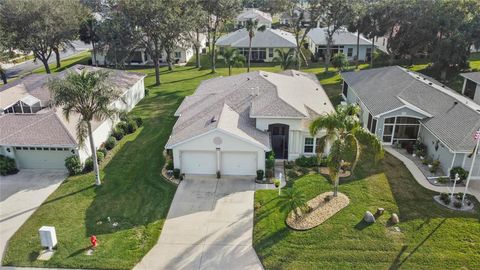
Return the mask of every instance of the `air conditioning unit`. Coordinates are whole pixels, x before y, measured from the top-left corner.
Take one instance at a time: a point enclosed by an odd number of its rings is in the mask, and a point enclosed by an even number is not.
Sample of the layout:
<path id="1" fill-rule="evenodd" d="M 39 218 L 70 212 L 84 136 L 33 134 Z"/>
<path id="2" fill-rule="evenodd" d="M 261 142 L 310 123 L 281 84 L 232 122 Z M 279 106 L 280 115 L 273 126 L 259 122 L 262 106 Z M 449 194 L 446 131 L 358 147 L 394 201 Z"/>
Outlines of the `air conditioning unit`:
<path id="1" fill-rule="evenodd" d="M 48 248 L 48 250 L 52 250 L 57 244 L 57 239 L 56 234 L 55 227 L 51 226 L 43 226 L 39 229 L 39 233 L 41 244 L 41 246 L 44 247 Z"/>

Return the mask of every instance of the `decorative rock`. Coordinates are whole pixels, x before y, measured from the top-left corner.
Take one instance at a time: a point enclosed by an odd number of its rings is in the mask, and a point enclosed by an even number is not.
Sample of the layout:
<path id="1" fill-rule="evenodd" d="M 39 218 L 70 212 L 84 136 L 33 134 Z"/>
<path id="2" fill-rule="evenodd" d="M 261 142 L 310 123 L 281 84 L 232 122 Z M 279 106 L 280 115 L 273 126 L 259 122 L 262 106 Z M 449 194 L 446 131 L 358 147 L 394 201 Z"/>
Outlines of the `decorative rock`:
<path id="1" fill-rule="evenodd" d="M 399 222 L 399 218 L 397 214 L 395 213 L 393 213 L 390 219 L 390 222 L 393 224 L 398 224 Z"/>
<path id="2" fill-rule="evenodd" d="M 384 208 L 377 208 L 377 210 L 375 216 L 377 216 L 377 217 L 382 215 L 384 212 Z"/>
<path id="3" fill-rule="evenodd" d="M 374 216 L 370 211 L 366 211 L 364 215 L 364 218 L 363 218 L 365 222 L 370 223 L 374 223 L 376 221 Z"/>

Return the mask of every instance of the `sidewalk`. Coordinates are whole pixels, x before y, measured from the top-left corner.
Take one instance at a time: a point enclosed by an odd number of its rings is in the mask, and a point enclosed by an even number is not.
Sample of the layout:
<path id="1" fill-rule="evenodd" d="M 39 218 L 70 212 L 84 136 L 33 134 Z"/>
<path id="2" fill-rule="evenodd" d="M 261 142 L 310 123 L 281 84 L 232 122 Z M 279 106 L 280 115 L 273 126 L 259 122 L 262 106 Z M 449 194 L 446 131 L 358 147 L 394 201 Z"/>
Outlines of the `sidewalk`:
<path id="1" fill-rule="evenodd" d="M 427 189 L 441 193 L 450 193 L 449 188 L 445 186 L 436 186 L 431 184 L 415 163 L 391 147 L 385 145 L 384 150 L 398 159 L 405 165 L 419 184 Z M 473 184 L 477 181 L 471 181 L 469 189 L 467 193 L 472 195 L 476 197 L 480 202 L 480 190 L 480 185 L 476 185 Z M 454 192 L 465 192 L 465 187 L 457 187 Z M 479 187 L 477 190 L 477 186 Z"/>

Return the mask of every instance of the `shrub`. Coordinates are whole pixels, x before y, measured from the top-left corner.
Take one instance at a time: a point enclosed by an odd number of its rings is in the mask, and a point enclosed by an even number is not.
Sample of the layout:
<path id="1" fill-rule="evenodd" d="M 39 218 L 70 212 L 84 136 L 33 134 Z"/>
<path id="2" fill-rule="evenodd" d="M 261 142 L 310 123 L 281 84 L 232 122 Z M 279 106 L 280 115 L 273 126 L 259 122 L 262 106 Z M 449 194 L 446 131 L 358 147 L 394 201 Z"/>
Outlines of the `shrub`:
<path id="1" fill-rule="evenodd" d="M 119 113 L 119 117 L 121 121 L 126 122 L 128 122 L 130 119 L 129 114 L 128 116 L 127 112 L 123 111 Z"/>
<path id="2" fill-rule="evenodd" d="M 462 206 L 462 202 L 460 201 L 455 201 L 453 204 L 455 208 L 459 208 L 459 210 Z"/>
<path id="3" fill-rule="evenodd" d="M 290 179 L 294 179 L 298 177 L 299 176 L 298 173 L 293 170 L 288 170 L 287 173 L 287 177 Z"/>
<path id="4" fill-rule="evenodd" d="M 136 123 L 138 128 L 139 127 L 143 126 L 143 119 L 141 117 L 138 117 L 134 118 L 134 120 Z"/>
<path id="5" fill-rule="evenodd" d="M 444 200 L 442 201 L 447 205 L 449 205 L 451 201 L 450 197 L 448 197 Z"/>
<path id="6" fill-rule="evenodd" d="M 99 150 L 98 149 L 96 153 L 97 155 L 97 162 L 100 163 L 103 161 L 105 156 L 103 152 Z"/>
<path id="7" fill-rule="evenodd" d="M 180 171 L 181 173 L 180 169 L 176 168 L 173 170 L 173 175 L 175 179 L 180 179 Z"/>
<path id="8" fill-rule="evenodd" d="M 275 178 L 273 181 L 276 188 L 278 188 L 280 186 L 281 182 L 279 179 Z"/>
<path id="9" fill-rule="evenodd" d="M 448 183 L 449 180 L 451 180 L 447 177 L 439 177 L 438 180 L 439 183 L 444 184 Z"/>
<path id="10" fill-rule="evenodd" d="M 123 129 L 117 127 L 113 129 L 112 128 L 111 136 L 113 136 L 117 141 L 121 140 L 124 136 L 125 134 Z"/>
<path id="11" fill-rule="evenodd" d="M 120 122 L 116 125 L 116 128 L 122 130 L 124 135 L 127 134 L 128 134 L 128 127 L 126 122 L 122 121 Z"/>
<path id="12" fill-rule="evenodd" d="M 341 53 L 337 53 L 332 57 L 331 62 L 332 66 L 340 70 L 341 71 L 345 70 L 348 66 L 348 60 L 345 54 Z"/>
<path id="13" fill-rule="evenodd" d="M 110 136 L 105 143 L 105 148 L 108 150 L 110 150 L 114 148 L 116 144 L 116 139 L 112 136 Z"/>
<path id="14" fill-rule="evenodd" d="M 106 148 L 102 147 L 103 148 L 98 149 L 98 151 L 102 152 L 105 158 L 106 154 L 107 156 L 108 150 Z"/>
<path id="15" fill-rule="evenodd" d="M 275 163 L 275 157 L 273 152 L 271 152 L 267 155 L 266 162 L 266 168 L 268 169 L 272 169 L 274 167 Z"/>
<path id="16" fill-rule="evenodd" d="M 66 158 L 65 161 L 65 166 L 71 176 L 76 175 L 82 172 L 82 165 L 78 156 L 74 155 L 71 156 Z"/>
<path id="17" fill-rule="evenodd" d="M 328 195 L 324 197 L 324 202 L 329 202 L 332 198 L 332 196 L 330 195 Z"/>
<path id="18" fill-rule="evenodd" d="M 462 181 L 467 179 L 468 175 L 468 171 L 467 171 L 461 167 L 455 167 L 451 169 L 450 174 L 451 179 L 455 179 L 455 175 L 458 173 L 460 179 L 459 182 L 463 182 Z"/>
<path id="19" fill-rule="evenodd" d="M 16 166 L 15 160 L 9 157 L 2 155 L 0 155 L 0 175 L 4 176 L 9 175 L 15 174 L 19 171 L 18 170 Z"/>
<path id="20" fill-rule="evenodd" d="M 83 170 L 85 172 L 89 172 L 93 171 L 93 167 L 94 167 L 92 158 L 90 157 L 86 159 L 85 162 Z"/>
<path id="21" fill-rule="evenodd" d="M 171 159 L 170 158 L 167 162 L 166 169 L 169 170 L 173 170 L 174 168 L 173 160 Z"/>
<path id="22" fill-rule="evenodd" d="M 144 96 L 149 96 L 150 90 L 147 88 L 145 88 L 144 92 Z"/>
<path id="23" fill-rule="evenodd" d="M 265 174 L 268 179 L 272 178 L 274 175 L 273 169 L 267 169 Z"/>
<path id="24" fill-rule="evenodd" d="M 130 135 L 130 133 L 134 133 L 137 129 L 138 128 L 137 124 L 135 120 L 129 120 L 127 123 L 127 131 Z"/>
<path id="25" fill-rule="evenodd" d="M 301 167 L 300 169 L 299 167 L 299 172 L 303 175 L 305 175 L 309 173 L 309 169 L 305 168 L 306 167 Z"/>
<path id="26" fill-rule="evenodd" d="M 441 193 L 440 196 L 440 200 L 444 201 L 445 200 L 449 198 L 449 195 L 446 193 Z"/>
<path id="27" fill-rule="evenodd" d="M 294 162 L 290 161 L 286 161 L 284 165 L 285 167 L 285 169 L 293 169 L 294 165 Z"/>
<path id="28" fill-rule="evenodd" d="M 319 164 L 321 167 L 325 167 L 327 166 L 328 158 L 329 157 L 322 157 L 320 160 Z"/>
<path id="29" fill-rule="evenodd" d="M 255 179 L 259 180 L 263 180 L 264 176 L 264 171 L 262 170 L 257 170 L 256 172 L 257 178 Z"/>
<path id="30" fill-rule="evenodd" d="M 295 160 L 296 165 L 302 167 L 313 167 L 317 165 L 317 157 L 315 156 L 310 157 L 302 156 L 301 157 Z"/>

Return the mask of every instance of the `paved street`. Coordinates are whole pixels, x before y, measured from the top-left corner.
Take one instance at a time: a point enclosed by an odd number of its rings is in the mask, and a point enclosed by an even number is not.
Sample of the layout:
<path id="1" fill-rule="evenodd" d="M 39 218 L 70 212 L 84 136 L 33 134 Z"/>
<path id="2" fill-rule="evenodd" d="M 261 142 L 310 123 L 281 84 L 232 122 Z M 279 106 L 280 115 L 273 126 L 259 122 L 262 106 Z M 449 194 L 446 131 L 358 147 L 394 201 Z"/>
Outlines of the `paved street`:
<path id="1" fill-rule="evenodd" d="M 11 78 L 23 75 L 36 69 L 43 66 L 42 62 L 38 61 L 34 62 L 32 59 L 23 63 L 17 65 L 13 67 L 6 69 L 7 78 Z M 69 49 L 60 52 L 61 58 L 62 59 L 84 51 L 91 49 L 91 45 L 82 43 L 81 41 L 73 41 L 74 49 Z M 53 52 L 49 60 L 49 63 L 55 63 L 55 55 Z"/>
<path id="2" fill-rule="evenodd" d="M 253 179 L 240 177 L 216 179 L 203 176 L 187 178 L 181 182 L 176 193 L 165 224 L 158 242 L 134 269 L 256 269 L 262 269 L 261 264 L 252 246 L 253 218 L 253 199 L 255 185 Z"/>
<path id="3" fill-rule="evenodd" d="M 7 243 L 10 238 L 18 229 L 61 183 L 65 179 L 67 175 L 65 171 L 51 170 L 27 170 L 25 169 L 14 175 L 0 177 L 0 256 L 3 257 L 4 251 Z"/>

